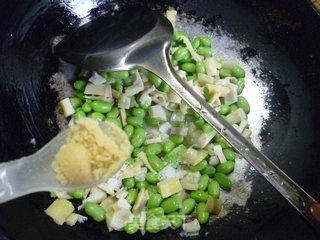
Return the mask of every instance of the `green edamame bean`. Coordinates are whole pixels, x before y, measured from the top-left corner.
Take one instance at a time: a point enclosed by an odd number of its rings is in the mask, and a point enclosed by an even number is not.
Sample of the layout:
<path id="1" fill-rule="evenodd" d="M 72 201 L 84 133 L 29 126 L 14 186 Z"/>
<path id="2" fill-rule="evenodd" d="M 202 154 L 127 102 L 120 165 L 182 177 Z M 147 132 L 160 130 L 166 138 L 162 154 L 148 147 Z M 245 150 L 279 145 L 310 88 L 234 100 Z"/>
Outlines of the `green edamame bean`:
<path id="1" fill-rule="evenodd" d="M 119 109 L 116 107 L 112 107 L 110 111 L 110 112 L 107 113 L 106 117 L 117 118 L 119 115 Z"/>
<path id="2" fill-rule="evenodd" d="M 155 185 L 149 184 L 147 187 L 148 192 L 149 196 L 155 193 L 158 193 L 158 189 L 157 185 Z"/>
<path id="3" fill-rule="evenodd" d="M 152 118 L 148 116 L 144 118 L 146 119 L 145 120 L 148 125 L 156 126 L 160 124 L 161 120 L 158 118 Z"/>
<path id="4" fill-rule="evenodd" d="M 75 94 L 75 96 L 82 100 L 82 101 L 86 101 L 86 99 L 84 93 L 79 91 L 76 91 Z"/>
<path id="5" fill-rule="evenodd" d="M 200 190 L 205 191 L 208 186 L 209 180 L 209 176 L 205 174 L 203 175 L 201 175 L 201 176 L 198 183 L 198 190 Z"/>
<path id="6" fill-rule="evenodd" d="M 130 140 L 132 136 L 134 131 L 134 127 L 131 125 L 129 124 L 124 127 L 124 131 L 127 135 Z"/>
<path id="7" fill-rule="evenodd" d="M 237 93 L 240 94 L 241 94 L 245 85 L 245 81 L 244 78 L 238 78 L 237 83 L 236 81 L 237 89 Z"/>
<path id="8" fill-rule="evenodd" d="M 219 172 L 217 172 L 214 177 L 215 180 L 219 183 L 220 187 L 226 190 L 229 190 L 231 187 L 231 182 L 229 178 L 224 174 Z"/>
<path id="9" fill-rule="evenodd" d="M 183 63 L 180 67 L 182 70 L 188 73 L 194 73 L 196 70 L 196 65 L 192 63 L 188 62 L 187 63 Z"/>
<path id="10" fill-rule="evenodd" d="M 73 116 L 74 121 L 76 121 L 80 118 L 86 117 L 86 115 L 84 111 L 80 110 L 79 110 L 75 112 Z"/>
<path id="11" fill-rule="evenodd" d="M 231 111 L 231 110 L 230 106 L 223 104 L 221 105 L 220 106 L 219 114 L 226 115 Z"/>
<path id="12" fill-rule="evenodd" d="M 140 101 L 139 105 L 142 109 L 147 110 L 148 110 L 151 105 L 151 103 L 141 103 Z"/>
<path id="13" fill-rule="evenodd" d="M 128 167 L 129 166 L 133 164 L 135 162 L 133 158 L 128 158 L 125 163 Z"/>
<path id="14" fill-rule="evenodd" d="M 146 176 L 146 180 L 151 184 L 156 184 L 160 181 L 159 178 L 158 174 L 156 173 L 151 172 L 147 172 Z"/>
<path id="15" fill-rule="evenodd" d="M 160 231 L 166 227 L 168 223 L 168 220 L 166 216 L 155 216 L 148 218 L 148 219 L 145 226 L 146 231 L 152 233 L 156 233 Z"/>
<path id="16" fill-rule="evenodd" d="M 154 208 L 148 209 L 146 213 L 147 217 L 150 218 L 148 217 L 159 216 L 163 216 L 164 214 L 164 209 L 161 207 L 156 207 Z"/>
<path id="17" fill-rule="evenodd" d="M 139 230 L 140 222 L 139 218 L 134 218 L 134 220 L 126 225 L 124 228 L 124 230 L 127 234 L 131 235 L 135 233 Z"/>
<path id="18" fill-rule="evenodd" d="M 74 109 L 81 106 L 82 104 L 82 100 L 76 97 L 72 97 L 74 98 L 70 98 L 70 100 L 71 104 Z"/>
<path id="19" fill-rule="evenodd" d="M 108 72 L 104 71 L 100 71 L 102 72 L 99 72 L 99 75 L 106 79 L 110 78 L 109 77 Z"/>
<path id="20" fill-rule="evenodd" d="M 238 106 L 235 104 L 231 104 L 230 107 L 230 111 L 233 112 L 238 109 Z"/>
<path id="21" fill-rule="evenodd" d="M 210 182 L 208 186 L 208 194 L 214 197 L 214 198 L 218 199 L 220 195 L 220 187 L 219 183 L 215 180 L 214 180 Z"/>
<path id="22" fill-rule="evenodd" d="M 135 127 L 142 127 L 143 125 L 143 119 L 142 117 L 130 116 L 128 117 L 127 118 L 127 123 Z"/>
<path id="23" fill-rule="evenodd" d="M 178 212 L 173 212 L 169 214 L 168 217 L 171 224 L 173 226 L 176 228 L 180 228 L 181 227 L 183 223 L 183 219 L 182 218 L 179 214 Z"/>
<path id="24" fill-rule="evenodd" d="M 235 161 L 235 153 L 233 149 L 228 147 L 228 148 L 223 149 L 223 153 L 227 161 Z"/>
<path id="25" fill-rule="evenodd" d="M 150 209 L 159 207 L 163 199 L 161 195 L 162 194 L 157 193 L 155 193 L 151 195 L 147 202 L 147 208 Z"/>
<path id="26" fill-rule="evenodd" d="M 124 70 L 125 71 L 121 71 L 109 72 L 109 74 L 108 74 L 110 78 L 119 79 L 125 79 L 129 77 L 129 72 Z"/>
<path id="27" fill-rule="evenodd" d="M 174 59 L 179 62 L 182 60 L 184 60 L 190 58 L 190 52 L 186 49 L 188 48 L 182 47 L 181 47 L 175 51 L 173 55 L 173 59 Z"/>
<path id="28" fill-rule="evenodd" d="M 196 211 L 196 215 L 199 222 L 199 223 L 203 224 L 208 222 L 209 218 L 209 212 L 205 210 L 205 207 L 206 203 L 202 202 L 201 202 L 197 204 Z"/>
<path id="29" fill-rule="evenodd" d="M 171 60 L 172 66 L 175 66 L 173 67 L 178 66 L 178 61 L 172 58 Z"/>
<path id="30" fill-rule="evenodd" d="M 162 79 L 153 73 L 152 72 L 148 72 L 147 75 L 148 78 L 154 86 L 158 88 L 158 86 L 159 88 L 162 82 Z"/>
<path id="31" fill-rule="evenodd" d="M 163 81 L 160 86 L 159 89 L 161 92 L 168 93 L 170 90 L 170 86 L 166 83 Z"/>
<path id="32" fill-rule="evenodd" d="M 250 111 L 250 106 L 246 99 L 247 98 L 245 98 L 242 96 L 238 96 L 238 98 L 237 103 L 236 103 L 238 107 L 243 109 L 243 110 L 247 115 Z"/>
<path id="33" fill-rule="evenodd" d="M 162 170 L 164 168 L 164 164 L 160 158 L 155 155 L 149 155 L 148 157 L 148 161 L 150 164 L 152 168 L 158 172 Z"/>
<path id="34" fill-rule="evenodd" d="M 81 79 L 77 80 L 74 82 L 74 87 L 75 89 L 83 92 L 85 89 L 87 82 L 85 80 Z"/>
<path id="35" fill-rule="evenodd" d="M 138 189 L 134 188 L 131 189 L 130 190 L 129 188 L 128 193 L 126 197 L 127 202 L 131 205 L 133 205 L 137 197 L 138 193 Z"/>
<path id="36" fill-rule="evenodd" d="M 217 142 L 215 142 L 214 145 L 219 145 L 223 148 L 221 149 L 228 148 L 228 146 L 225 142 L 221 141 Z"/>
<path id="37" fill-rule="evenodd" d="M 68 191 L 68 195 L 75 199 L 83 199 L 85 194 L 85 190 L 75 190 L 77 191 L 69 192 Z"/>
<path id="38" fill-rule="evenodd" d="M 233 76 L 237 78 L 243 78 L 245 77 L 245 73 L 244 69 L 239 66 L 234 66 L 231 70 L 232 77 Z"/>
<path id="39" fill-rule="evenodd" d="M 156 155 L 162 152 L 163 148 L 161 144 L 159 143 L 154 143 L 147 145 L 145 148 L 145 153 L 148 155 Z"/>
<path id="40" fill-rule="evenodd" d="M 94 112 L 90 114 L 90 117 L 93 119 L 100 121 L 102 121 L 104 117 L 104 115 L 98 112 Z"/>
<path id="41" fill-rule="evenodd" d="M 173 143 L 177 145 L 183 143 L 184 140 L 184 136 L 180 135 L 172 135 L 170 138 L 170 139 Z"/>
<path id="42" fill-rule="evenodd" d="M 91 112 L 92 108 L 91 109 L 91 104 L 89 102 L 85 102 L 82 106 L 82 110 L 87 113 Z"/>
<path id="43" fill-rule="evenodd" d="M 193 38 L 195 39 L 192 40 L 192 46 L 195 50 L 199 47 L 201 42 L 200 41 L 200 37 L 197 36 Z"/>
<path id="44" fill-rule="evenodd" d="M 196 203 L 196 201 L 192 198 L 189 198 L 185 199 L 182 203 L 182 208 L 180 209 L 180 213 L 185 215 L 189 214 L 194 210 Z"/>
<path id="45" fill-rule="evenodd" d="M 194 119 L 193 123 L 195 124 L 198 129 L 202 129 L 202 127 L 205 123 L 204 119 L 202 118 L 198 118 Z"/>
<path id="46" fill-rule="evenodd" d="M 196 201 L 197 202 L 206 202 L 209 196 L 208 193 L 200 190 L 194 190 L 196 191 L 192 191 L 190 194 L 190 197 Z"/>
<path id="47" fill-rule="evenodd" d="M 211 47 L 204 47 L 200 46 L 197 50 L 197 52 L 198 54 L 206 57 L 210 57 L 212 55 L 212 51 Z"/>
<path id="48" fill-rule="evenodd" d="M 86 214 L 93 218 L 95 221 L 100 222 L 104 220 L 105 218 L 105 214 L 106 214 L 105 210 L 101 206 L 96 203 L 91 202 L 87 202 L 84 207 Z"/>
<path id="49" fill-rule="evenodd" d="M 170 213 L 175 211 L 179 209 L 179 202 L 178 198 L 174 197 L 170 197 L 162 201 L 160 205 L 164 210 L 165 213 Z"/>
<path id="50" fill-rule="evenodd" d="M 219 74 L 220 78 L 232 77 L 230 76 L 232 76 L 231 71 L 230 69 L 222 68 L 220 69 L 219 70 Z"/>
<path id="51" fill-rule="evenodd" d="M 137 108 L 132 108 L 131 111 L 132 115 L 137 117 L 144 118 L 146 114 L 146 112 L 143 108 L 139 108 L 135 107 Z"/>
<path id="52" fill-rule="evenodd" d="M 136 186 L 140 191 L 142 188 L 146 188 L 148 185 L 149 184 L 145 181 L 138 181 L 136 182 Z"/>
<path id="53" fill-rule="evenodd" d="M 123 85 L 124 87 L 128 87 L 132 85 L 133 85 L 133 79 L 130 77 L 126 77 L 128 78 L 123 79 Z"/>
<path id="54" fill-rule="evenodd" d="M 91 102 L 91 106 L 93 110 L 93 111 L 101 113 L 108 113 L 111 109 L 111 104 L 109 102 L 100 100 L 96 100 Z"/>
<path id="55" fill-rule="evenodd" d="M 181 36 L 183 36 L 187 38 L 188 38 L 188 35 L 185 33 L 175 30 L 173 36 L 173 40 L 176 41 L 181 41 Z"/>
<path id="56" fill-rule="evenodd" d="M 128 189 L 132 189 L 135 185 L 135 181 L 134 177 L 129 177 L 131 178 L 126 178 L 122 180 L 124 186 Z"/>
<path id="57" fill-rule="evenodd" d="M 134 148 L 134 150 L 132 152 L 132 157 L 136 158 L 136 156 L 137 158 L 139 153 L 144 151 L 146 149 L 144 147 L 140 147 L 138 148 Z"/>
<path id="58" fill-rule="evenodd" d="M 169 153 L 170 151 L 174 149 L 175 145 L 171 140 L 167 140 L 164 144 L 163 146 L 163 150 L 165 153 Z"/>
<path id="59" fill-rule="evenodd" d="M 189 170 L 194 172 L 196 171 L 200 171 L 206 168 L 208 164 L 206 160 L 202 160 L 201 162 L 193 166 L 189 166 Z"/>
<path id="60" fill-rule="evenodd" d="M 204 123 L 206 124 L 203 124 L 201 128 L 203 132 L 208 133 L 214 131 L 213 127 L 211 127 L 208 123 Z"/>
<path id="61" fill-rule="evenodd" d="M 196 72 L 199 73 L 206 73 L 206 69 L 204 63 L 202 62 L 197 62 L 196 65 Z"/>
<path id="62" fill-rule="evenodd" d="M 209 47 L 211 45 L 211 41 L 209 37 L 207 36 L 203 37 L 202 36 L 201 40 L 200 40 L 202 45 L 206 47 Z"/>
<path id="63" fill-rule="evenodd" d="M 132 145 L 132 146 L 136 148 L 141 146 L 145 140 L 146 136 L 145 130 L 142 128 L 135 128 L 134 130 L 131 138 L 130 141 Z"/>
<path id="64" fill-rule="evenodd" d="M 106 121 L 114 124 L 120 128 L 122 128 L 122 124 L 121 123 L 117 118 L 107 117 L 104 119 Z"/>
<path id="65" fill-rule="evenodd" d="M 214 167 L 211 165 L 206 165 L 208 166 L 200 171 L 201 174 L 205 174 L 209 176 L 210 177 L 214 177 L 214 175 L 216 171 L 215 167 Z"/>
<path id="66" fill-rule="evenodd" d="M 194 81 L 192 82 L 197 81 L 197 79 L 198 79 L 196 75 L 191 75 L 187 76 L 187 81 Z"/>
<path id="67" fill-rule="evenodd" d="M 224 174 L 228 174 L 232 172 L 234 169 L 234 161 L 226 161 L 226 162 L 219 164 L 216 169 L 218 173 L 219 172 L 220 172 Z"/>
<path id="68" fill-rule="evenodd" d="M 111 83 L 111 87 L 115 90 L 119 92 L 122 92 L 123 91 L 123 87 L 121 83 L 117 82 L 112 84 Z"/>

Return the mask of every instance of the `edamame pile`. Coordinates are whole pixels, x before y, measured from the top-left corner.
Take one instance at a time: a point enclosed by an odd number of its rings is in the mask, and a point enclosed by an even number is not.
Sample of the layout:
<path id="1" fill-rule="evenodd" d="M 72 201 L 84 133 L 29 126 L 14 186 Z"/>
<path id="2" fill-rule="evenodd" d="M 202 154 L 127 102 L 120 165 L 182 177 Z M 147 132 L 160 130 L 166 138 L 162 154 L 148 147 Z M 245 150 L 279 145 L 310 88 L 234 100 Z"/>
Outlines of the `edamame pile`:
<path id="1" fill-rule="evenodd" d="M 85 213 L 98 223 L 105 220 L 109 231 L 113 230 L 124 231 L 128 234 L 133 234 L 139 231 L 152 233 L 156 233 L 168 227 L 181 228 L 187 232 L 196 232 L 200 230 L 199 224 L 206 224 L 212 215 L 218 215 L 222 207 L 219 201 L 220 191 L 228 191 L 233 186 L 228 176 L 235 169 L 236 153 L 221 136 L 195 112 L 187 106 L 175 92 L 160 78 L 147 70 L 139 69 L 129 71 L 90 73 L 86 76 L 74 80 L 75 96 L 64 101 L 63 107 L 66 116 L 71 116 L 71 124 L 76 123 L 79 118 L 86 117 L 114 123 L 125 131 L 134 149 L 131 157 L 114 177 L 94 188 L 66 193 L 52 194 L 61 198 L 81 199 Z M 180 77 L 186 81 L 231 124 L 245 137 L 249 139 L 251 132 L 248 127 L 247 115 L 250 111 L 250 107 L 246 99 L 240 95 L 245 85 L 245 71 L 235 62 L 212 57 L 211 39 L 207 36 L 196 36 L 191 39 L 185 33 L 175 30 L 170 50 L 171 62 Z M 176 11 L 167 11 L 166 16 L 174 24 Z"/>

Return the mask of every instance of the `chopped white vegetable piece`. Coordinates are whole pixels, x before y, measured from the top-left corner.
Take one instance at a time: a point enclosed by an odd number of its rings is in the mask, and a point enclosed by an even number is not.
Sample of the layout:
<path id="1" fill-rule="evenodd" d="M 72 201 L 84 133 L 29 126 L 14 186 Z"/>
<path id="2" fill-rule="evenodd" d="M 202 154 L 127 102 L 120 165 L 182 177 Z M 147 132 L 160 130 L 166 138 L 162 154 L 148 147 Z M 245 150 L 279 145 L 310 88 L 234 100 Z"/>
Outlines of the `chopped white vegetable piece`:
<path id="1" fill-rule="evenodd" d="M 146 146 L 147 144 L 156 143 L 162 143 L 163 141 L 163 140 L 160 135 L 156 136 L 153 136 L 149 138 L 146 138 L 145 142 Z"/>
<path id="2" fill-rule="evenodd" d="M 121 95 L 122 93 L 113 89 L 112 90 L 112 96 L 113 98 L 118 99 Z"/>
<path id="3" fill-rule="evenodd" d="M 140 152 L 137 157 L 137 159 L 141 161 L 150 171 L 156 173 L 156 172 L 152 167 L 149 162 L 147 156 L 144 152 Z M 134 176 L 136 176 L 140 173 L 141 169 L 139 169 L 139 173 Z"/>
<path id="4" fill-rule="evenodd" d="M 144 85 L 138 70 L 135 70 L 134 77 L 134 81 L 133 85 L 130 86 L 126 88 L 125 94 L 128 96 L 133 96 L 138 93 L 144 90 Z"/>
<path id="5" fill-rule="evenodd" d="M 167 19 L 171 22 L 172 26 L 175 27 L 176 21 L 176 17 L 177 11 L 173 10 L 167 10 L 165 16 L 166 14 Z"/>
<path id="6" fill-rule="evenodd" d="M 173 103 L 181 103 L 181 99 L 177 93 L 176 95 L 176 92 L 171 89 L 170 90 L 168 94 L 167 93 L 168 98 L 167 96 L 167 101 Z"/>
<path id="7" fill-rule="evenodd" d="M 248 125 L 248 121 L 246 119 L 242 119 L 237 129 L 238 131 L 238 132 L 242 133 L 244 130 Z"/>
<path id="8" fill-rule="evenodd" d="M 162 121 L 166 121 L 166 113 L 162 106 L 158 105 L 154 105 L 149 108 L 149 114 L 151 118 L 158 118 L 162 120 Z"/>
<path id="9" fill-rule="evenodd" d="M 131 212 L 130 210 L 123 208 L 120 207 L 116 204 L 115 204 L 106 211 L 106 221 L 109 232 L 110 231 L 114 230 L 113 229 L 117 231 L 122 230 L 123 227 L 127 224 L 132 221 L 134 216 Z"/>
<path id="10" fill-rule="evenodd" d="M 232 59 L 228 60 L 222 60 L 221 63 L 223 68 L 230 69 L 234 67 L 235 66 L 239 65 L 239 61 L 236 59 Z"/>
<path id="11" fill-rule="evenodd" d="M 131 96 L 130 108 L 135 107 L 139 107 L 139 105 L 136 101 L 135 96 Z"/>
<path id="12" fill-rule="evenodd" d="M 227 161 L 222 151 L 222 149 L 221 145 L 215 145 L 214 147 L 214 151 L 215 155 L 219 158 L 220 163 L 225 163 Z"/>
<path id="13" fill-rule="evenodd" d="M 211 57 L 207 57 L 203 62 L 205 66 L 207 75 L 210 76 L 218 76 L 219 74 L 218 68 L 219 69 L 220 69 L 222 65 L 222 64 L 218 62 L 215 58 Z"/>
<path id="14" fill-rule="evenodd" d="M 127 119 L 126 113 L 125 109 L 121 108 L 119 109 L 120 117 L 122 125 L 123 126 L 127 125 L 126 119 Z"/>
<path id="15" fill-rule="evenodd" d="M 163 198 L 166 198 L 182 190 L 182 187 L 178 178 L 174 178 L 166 181 L 162 181 L 157 184 L 158 188 L 160 193 Z"/>
<path id="16" fill-rule="evenodd" d="M 116 198 L 120 199 L 121 198 L 125 198 L 127 196 L 128 192 L 125 188 L 120 188 L 122 189 L 117 190 L 115 195 L 116 197 Z"/>
<path id="17" fill-rule="evenodd" d="M 108 98 L 112 98 L 112 89 L 110 85 L 111 84 L 105 85 L 95 85 L 91 83 L 88 83 L 86 86 L 84 93 L 86 95 L 85 97 L 89 99 L 98 99 L 105 100 Z"/>
<path id="18" fill-rule="evenodd" d="M 74 119 L 72 117 L 68 123 L 68 127 L 70 127 L 74 125 Z"/>
<path id="19" fill-rule="evenodd" d="M 203 86 L 207 84 L 213 84 L 214 82 L 214 78 L 203 73 L 199 73 L 198 76 L 198 82 L 200 86 Z"/>
<path id="20" fill-rule="evenodd" d="M 208 91 L 212 96 L 219 97 L 223 97 L 227 96 L 230 92 L 230 88 L 225 86 L 213 84 L 206 84 L 206 86 L 208 90 Z"/>
<path id="21" fill-rule="evenodd" d="M 152 92 L 151 91 L 150 96 L 152 100 L 153 101 L 158 104 L 164 106 L 168 104 L 167 99 L 167 95 L 164 93 L 160 91 L 156 90 Z"/>
<path id="22" fill-rule="evenodd" d="M 104 200 L 100 203 L 100 206 L 103 207 L 106 212 L 107 212 L 109 208 L 113 206 L 117 201 L 117 198 L 113 196 L 110 196 Z"/>
<path id="23" fill-rule="evenodd" d="M 123 208 L 129 210 L 131 209 L 131 206 L 125 198 L 121 198 L 115 203 L 121 208 Z"/>
<path id="24" fill-rule="evenodd" d="M 118 102 L 118 107 L 121 108 L 126 109 L 130 109 L 131 101 L 131 97 L 128 96 L 124 94 L 123 94 L 119 97 Z"/>
<path id="25" fill-rule="evenodd" d="M 228 87 L 230 90 L 230 91 L 227 95 L 223 96 L 220 97 L 224 97 L 224 103 L 228 105 L 232 104 L 236 102 L 237 102 L 237 96 L 238 98 L 237 89 L 237 85 L 233 84 L 229 84 Z"/>
<path id="26" fill-rule="evenodd" d="M 146 176 L 146 174 L 148 170 L 146 167 L 142 167 L 139 174 L 135 176 L 135 180 L 138 181 L 144 181 Z"/>
<path id="27" fill-rule="evenodd" d="M 69 215 L 74 211 L 74 208 L 71 202 L 65 199 L 56 199 L 45 211 L 45 213 L 53 219 L 55 223 L 59 224 L 57 225 L 62 225 L 66 220 Z"/>
<path id="28" fill-rule="evenodd" d="M 198 189 L 198 185 L 199 179 L 201 175 L 197 170 L 197 172 L 193 172 L 187 171 L 186 172 L 184 176 L 180 181 L 183 188 L 183 189 L 188 190 L 196 190 Z"/>
<path id="29" fill-rule="evenodd" d="M 143 210 L 145 209 L 147 201 L 148 201 L 149 197 L 148 191 L 144 188 L 142 188 L 139 192 L 137 197 L 135 201 L 135 203 L 132 209 L 132 213 L 134 214 L 138 214 Z"/>
<path id="30" fill-rule="evenodd" d="M 111 179 L 110 177 L 106 183 L 102 183 L 98 185 L 99 188 L 103 190 L 109 194 L 113 195 L 115 192 L 115 190 L 117 190 L 121 188 L 122 184 L 121 180 L 117 178 L 113 177 Z"/>
<path id="31" fill-rule="evenodd" d="M 65 221 L 69 226 L 74 226 L 77 222 L 81 223 L 85 222 L 88 218 L 79 214 L 75 213 L 71 213 L 67 218 Z"/>
<path id="32" fill-rule="evenodd" d="M 155 86 L 153 84 L 152 86 L 144 90 L 141 95 L 139 99 L 140 102 L 144 104 L 150 105 L 152 101 L 151 97 L 148 95 L 152 92 L 156 90 Z"/>
<path id="33" fill-rule="evenodd" d="M 238 108 L 238 109 L 233 112 L 232 112 L 226 116 L 226 120 L 231 124 L 235 124 L 239 123 L 243 120 L 246 119 L 246 115 L 242 108 Z"/>
<path id="34" fill-rule="evenodd" d="M 56 196 L 56 197 L 60 199 L 60 198 L 63 199 L 72 199 L 72 198 L 67 192 L 63 191 L 53 191 L 53 192 Z"/>
<path id="35" fill-rule="evenodd" d="M 182 114 L 178 112 L 173 112 L 171 116 L 171 117 L 170 121 L 173 122 L 184 122 L 185 118 L 185 115 Z"/>
<path id="36" fill-rule="evenodd" d="M 204 133 L 203 131 L 197 129 L 197 127 L 192 123 L 190 123 L 188 127 L 188 133 L 186 137 L 185 138 L 186 143 L 195 147 L 202 148 L 203 148 L 209 143 L 211 139 L 215 136 L 216 132 L 214 131 L 208 133 Z"/>
<path id="37" fill-rule="evenodd" d="M 186 47 L 189 51 L 193 59 L 197 62 L 199 62 L 203 60 L 203 57 L 201 56 L 197 53 L 196 52 L 192 46 L 192 45 L 188 37 L 184 36 L 180 36 L 183 42 L 186 46 Z"/>
<path id="38" fill-rule="evenodd" d="M 142 235 L 144 235 L 146 231 L 145 230 L 145 226 L 147 218 L 146 215 L 146 211 L 143 210 L 143 212 L 142 210 L 138 216 L 139 218 L 139 228 Z"/>
<path id="39" fill-rule="evenodd" d="M 125 169 L 120 170 L 120 173 L 118 178 L 121 179 L 132 177 L 133 177 L 139 174 L 141 167 L 142 162 L 141 161 L 137 161 L 130 166 Z"/>
<path id="40" fill-rule="evenodd" d="M 200 224 L 197 219 L 195 219 L 191 222 L 183 223 L 182 227 L 184 231 L 190 233 L 199 232 L 200 230 Z"/>
<path id="41" fill-rule="evenodd" d="M 172 127 L 172 125 L 168 122 L 163 122 L 165 123 L 161 123 L 159 126 L 159 131 L 162 133 L 167 133 L 165 134 L 169 133 Z"/>
<path id="42" fill-rule="evenodd" d="M 182 136 L 186 136 L 188 132 L 188 128 L 186 127 L 172 127 L 171 130 L 171 134 L 177 134 Z"/>
<path id="43" fill-rule="evenodd" d="M 67 117 L 68 117 L 75 113 L 75 111 L 73 107 L 69 98 L 66 98 L 62 100 L 59 103 L 59 104 L 61 107 L 63 111 L 64 116 Z"/>
<path id="44" fill-rule="evenodd" d="M 211 156 L 209 160 L 209 164 L 210 164 L 214 166 L 218 165 L 219 163 L 220 162 L 218 157 L 216 156 Z"/>
<path id="45" fill-rule="evenodd" d="M 96 72 L 93 72 L 92 76 L 90 77 L 88 81 L 94 84 L 95 85 L 100 85 L 104 83 L 105 81 L 106 83 L 106 79 Z"/>
<path id="46" fill-rule="evenodd" d="M 249 139 L 252 133 L 253 132 L 249 129 L 247 128 L 243 130 L 242 135 L 244 138 Z"/>
<path id="47" fill-rule="evenodd" d="M 208 152 L 210 156 L 214 156 L 215 154 L 213 149 L 214 145 L 213 143 L 208 143 L 210 144 L 206 145 L 205 150 L 207 150 L 207 152 Z"/>
<path id="48" fill-rule="evenodd" d="M 178 76 L 184 80 L 187 80 L 187 76 L 186 78 L 187 74 L 186 72 L 182 70 L 178 70 L 177 72 Z"/>
<path id="49" fill-rule="evenodd" d="M 192 148 L 188 148 L 187 151 L 182 154 L 181 159 L 183 162 L 191 165 L 194 166 L 201 162 L 204 158 L 205 159 L 208 154 L 208 153 L 204 151 L 200 151 Z"/>
<path id="50" fill-rule="evenodd" d="M 95 187 L 91 188 L 90 192 L 89 197 L 83 200 L 82 204 L 83 206 L 88 202 L 100 203 L 101 202 L 105 199 L 106 199 L 107 195 L 103 187 L 101 191 L 100 186 L 101 185 L 104 183 L 101 184 L 97 186 L 99 187 Z"/>
<path id="51" fill-rule="evenodd" d="M 158 174 L 160 181 L 166 181 L 172 179 L 179 179 L 183 177 L 184 173 L 183 171 L 175 169 L 170 165 L 168 165 L 164 167 Z"/>

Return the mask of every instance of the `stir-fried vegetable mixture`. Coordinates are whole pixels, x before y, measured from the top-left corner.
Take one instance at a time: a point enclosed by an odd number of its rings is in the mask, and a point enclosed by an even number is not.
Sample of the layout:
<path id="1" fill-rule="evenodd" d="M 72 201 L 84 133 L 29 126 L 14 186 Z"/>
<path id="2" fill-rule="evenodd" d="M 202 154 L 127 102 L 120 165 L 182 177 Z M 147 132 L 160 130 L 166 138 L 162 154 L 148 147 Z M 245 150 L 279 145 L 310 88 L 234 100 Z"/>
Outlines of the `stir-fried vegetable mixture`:
<path id="1" fill-rule="evenodd" d="M 51 196 L 59 198 L 45 211 L 56 223 L 73 225 L 78 221 L 83 221 L 87 218 L 74 212 L 74 207 L 67 199 L 80 199 L 83 203 L 77 208 L 97 222 L 105 221 L 109 231 L 115 230 L 133 234 L 139 231 L 152 233 L 156 233 L 168 227 L 181 228 L 190 234 L 200 231 L 200 225 L 208 222 L 211 215 L 218 215 L 222 207 L 219 199 L 220 189 L 227 190 L 231 189 L 232 184 L 228 176 L 235 168 L 235 152 L 220 135 L 182 100 L 161 78 L 143 68 L 129 71 L 91 73 L 74 81 L 75 97 L 63 99 L 60 103 L 66 117 L 72 116 L 69 124 L 75 124 L 79 118 L 87 117 L 116 124 L 126 132 L 134 149 L 131 156 L 119 172 L 106 182 L 92 188 L 67 193 L 53 192 Z M 250 138 L 251 132 L 248 128 L 247 114 L 251 110 L 246 99 L 240 95 L 244 87 L 245 72 L 235 60 L 228 60 L 212 57 L 210 38 L 197 36 L 191 39 L 184 33 L 175 30 L 170 51 L 172 64 L 179 75 L 186 81 L 231 124 L 246 138 Z M 175 25 L 175 11 L 167 11 L 167 17 Z"/>

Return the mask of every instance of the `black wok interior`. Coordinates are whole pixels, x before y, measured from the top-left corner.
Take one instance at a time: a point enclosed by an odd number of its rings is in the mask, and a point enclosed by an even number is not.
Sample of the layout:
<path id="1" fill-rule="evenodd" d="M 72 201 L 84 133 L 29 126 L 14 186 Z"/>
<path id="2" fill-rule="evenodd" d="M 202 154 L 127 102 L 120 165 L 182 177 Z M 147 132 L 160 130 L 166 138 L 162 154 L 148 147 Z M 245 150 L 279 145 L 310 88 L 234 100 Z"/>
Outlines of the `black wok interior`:
<path id="1" fill-rule="evenodd" d="M 177 7 L 189 15 L 205 19 L 205 25 L 214 28 L 218 26 L 230 33 L 236 38 L 247 42 L 250 48 L 240 49 L 244 61 L 257 54 L 265 61 L 264 78 L 271 91 L 270 100 L 272 114 L 266 123 L 261 134 L 263 141 L 263 152 L 272 159 L 290 176 L 315 198 L 320 201 L 320 155 L 319 132 L 320 51 L 320 17 L 307 0 L 193 0 L 171 1 L 122 1 L 100 0 L 90 14 L 93 18 L 113 8 L 116 2 L 121 7 L 131 4 L 142 4 L 162 11 L 169 6 Z M 0 161 L 7 161 L 33 153 L 59 132 L 54 113 L 57 102 L 57 93 L 49 87 L 48 78 L 58 70 L 59 61 L 51 54 L 50 39 L 55 36 L 67 33 L 78 25 L 79 19 L 59 1 L 39 0 L 13 0 L 0 2 Z M 246 208 L 237 208 L 237 214 L 230 214 L 227 219 L 219 219 L 212 225 L 205 226 L 196 239 L 292 239 L 311 240 L 319 239 L 311 227 L 258 173 L 250 177 L 254 179 L 253 191 Z M 122 232 L 109 232 L 104 224 L 98 224 L 90 220 L 83 224 L 73 227 L 56 225 L 43 212 L 52 201 L 47 193 L 37 193 L 0 205 L 0 239 L 26 240 L 101 239 L 142 239 L 140 235 L 129 236 Z M 177 231 L 166 230 L 156 235 L 144 235 L 144 239 L 181 239 Z M 35 146 L 29 141 L 34 138 L 37 140 Z"/>

